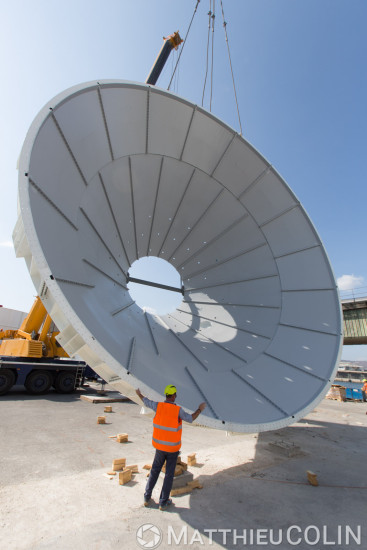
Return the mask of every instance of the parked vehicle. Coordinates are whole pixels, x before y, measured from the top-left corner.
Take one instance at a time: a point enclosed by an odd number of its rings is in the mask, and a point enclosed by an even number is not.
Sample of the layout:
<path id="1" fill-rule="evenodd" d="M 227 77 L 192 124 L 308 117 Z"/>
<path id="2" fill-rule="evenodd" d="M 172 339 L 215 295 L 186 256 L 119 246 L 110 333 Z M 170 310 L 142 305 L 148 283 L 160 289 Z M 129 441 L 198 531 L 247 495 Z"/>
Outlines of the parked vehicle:
<path id="1" fill-rule="evenodd" d="M 27 391 L 32 394 L 44 394 L 53 386 L 58 393 L 69 393 L 82 385 L 87 370 L 88 377 L 93 378 L 94 371 L 83 361 L 71 359 L 55 338 L 59 332 L 47 312 L 41 300 L 37 297 L 29 313 L 18 330 L 0 330 L 0 395 L 4 395 L 16 384 L 24 385 Z"/>

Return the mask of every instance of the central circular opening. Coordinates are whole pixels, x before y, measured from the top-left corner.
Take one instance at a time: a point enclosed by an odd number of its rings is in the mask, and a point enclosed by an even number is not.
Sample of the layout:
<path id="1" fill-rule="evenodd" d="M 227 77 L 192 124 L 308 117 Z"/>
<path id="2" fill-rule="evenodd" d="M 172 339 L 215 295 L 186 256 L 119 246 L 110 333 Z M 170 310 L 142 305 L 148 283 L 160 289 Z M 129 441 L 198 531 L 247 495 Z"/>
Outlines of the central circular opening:
<path id="1" fill-rule="evenodd" d="M 180 291 L 182 284 L 180 276 L 176 269 L 170 263 L 163 259 L 156 257 L 144 257 L 135 261 L 129 270 L 129 277 L 135 279 L 139 279 L 139 282 L 129 281 L 128 288 L 131 296 L 138 306 L 149 313 L 161 315 L 173 312 L 179 307 L 182 302 L 183 297 Z M 152 285 L 151 283 L 158 285 L 173 287 L 171 289 L 167 289 Z"/>

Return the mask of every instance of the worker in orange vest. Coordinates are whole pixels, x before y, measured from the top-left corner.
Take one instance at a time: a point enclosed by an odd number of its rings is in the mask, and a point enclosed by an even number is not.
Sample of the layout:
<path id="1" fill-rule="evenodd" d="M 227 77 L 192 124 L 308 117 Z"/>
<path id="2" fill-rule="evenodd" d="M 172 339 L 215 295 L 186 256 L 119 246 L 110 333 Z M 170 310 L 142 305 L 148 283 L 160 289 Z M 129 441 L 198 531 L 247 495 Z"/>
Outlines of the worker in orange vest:
<path id="1" fill-rule="evenodd" d="M 362 387 L 362 396 L 363 402 L 366 402 L 367 400 L 367 379 L 363 379 L 363 383 L 364 383 Z"/>
<path id="2" fill-rule="evenodd" d="M 164 402 L 155 402 L 143 396 L 138 388 L 136 392 L 146 407 L 150 408 L 156 412 L 153 422 L 153 432 L 152 443 L 156 450 L 154 459 L 144 494 L 144 506 L 149 506 L 152 492 L 162 468 L 166 461 L 166 467 L 165 476 L 159 500 L 159 509 L 163 511 L 173 502 L 169 497 L 173 482 L 175 469 L 181 443 L 182 421 L 192 423 L 206 407 L 206 402 L 201 403 L 196 411 L 192 414 L 188 413 L 175 403 L 177 395 L 177 388 L 173 385 L 167 385 L 164 391 L 166 398 Z"/>

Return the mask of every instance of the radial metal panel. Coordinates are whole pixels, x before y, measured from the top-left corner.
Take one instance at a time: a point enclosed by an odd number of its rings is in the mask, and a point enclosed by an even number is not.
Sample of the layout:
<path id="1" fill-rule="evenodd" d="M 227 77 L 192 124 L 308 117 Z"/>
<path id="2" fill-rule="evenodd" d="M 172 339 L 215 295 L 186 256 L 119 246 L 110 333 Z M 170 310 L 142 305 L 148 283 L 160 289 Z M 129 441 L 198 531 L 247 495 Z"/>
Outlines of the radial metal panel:
<path id="1" fill-rule="evenodd" d="M 279 175 L 249 143 L 210 113 L 172 94 L 146 85 L 121 81 L 104 81 L 79 85 L 60 94 L 42 110 L 30 128 L 20 158 L 19 189 L 20 216 L 13 234 L 17 255 L 24 256 L 40 297 L 60 330 L 59 342 L 71 355 L 79 354 L 108 382 L 133 399 L 138 386 L 153 399 L 160 399 L 167 382 L 178 386 L 178 402 L 192 412 L 204 399 L 208 405 L 200 419 L 201 424 L 227 430 L 251 432 L 283 427 L 305 415 L 324 396 L 333 379 L 341 347 L 341 315 L 335 279 L 319 237 L 296 197 Z M 129 295 L 127 274 L 132 263 L 143 256 L 157 256 L 170 262 L 181 275 L 185 290 L 182 304 L 173 312 L 162 317 L 142 311 Z"/>

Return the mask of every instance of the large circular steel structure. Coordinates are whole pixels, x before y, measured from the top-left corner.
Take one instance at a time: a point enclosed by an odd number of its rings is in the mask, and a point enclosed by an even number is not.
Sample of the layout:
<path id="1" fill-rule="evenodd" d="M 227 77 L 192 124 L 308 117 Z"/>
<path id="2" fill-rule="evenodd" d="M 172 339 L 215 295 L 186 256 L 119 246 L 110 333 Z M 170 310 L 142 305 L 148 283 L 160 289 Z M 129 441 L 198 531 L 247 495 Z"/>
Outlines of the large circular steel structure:
<path id="1" fill-rule="evenodd" d="M 341 347 L 341 314 L 336 283 L 322 243 L 299 201 L 273 167 L 239 134 L 209 113 L 176 95 L 147 85 L 122 81 L 104 81 L 82 84 L 60 94 L 44 107 L 30 127 L 20 158 L 19 179 L 19 218 L 13 235 L 17 256 L 24 256 L 36 289 L 60 331 L 59 341 L 70 355 L 78 354 L 111 385 L 138 402 L 134 389 L 138 387 L 153 399 L 161 399 L 165 384 L 174 383 L 178 388 L 178 403 L 192 412 L 203 399 L 208 404 L 199 422 L 210 427 L 243 432 L 255 432 L 287 426 L 313 409 L 326 392 L 333 379 Z M 147 313 L 134 303 L 128 289 L 128 271 L 133 262 L 145 256 L 155 256 L 169 261 L 181 275 L 184 287 L 183 303 L 175 312 L 162 316 Z"/>

